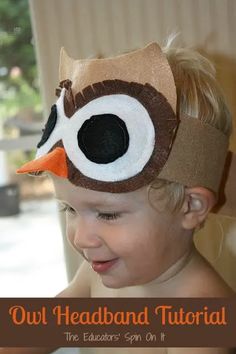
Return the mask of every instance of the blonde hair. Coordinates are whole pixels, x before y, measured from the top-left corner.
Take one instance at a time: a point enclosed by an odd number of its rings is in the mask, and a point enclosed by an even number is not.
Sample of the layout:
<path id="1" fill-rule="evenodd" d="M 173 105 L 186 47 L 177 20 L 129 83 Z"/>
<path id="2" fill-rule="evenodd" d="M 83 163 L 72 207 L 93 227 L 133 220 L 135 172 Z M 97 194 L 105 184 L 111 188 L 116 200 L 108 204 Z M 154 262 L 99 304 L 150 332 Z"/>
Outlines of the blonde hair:
<path id="1" fill-rule="evenodd" d="M 215 69 L 212 63 L 198 52 L 188 48 L 177 48 L 172 45 L 175 35 L 169 38 L 165 47 L 162 49 L 166 56 L 172 71 L 174 77 L 177 93 L 177 114 L 180 119 L 183 114 L 187 114 L 195 119 L 198 119 L 216 128 L 229 137 L 232 130 L 232 124 L 231 115 L 227 106 L 223 95 L 215 77 Z M 156 178 L 149 187 L 149 193 L 153 189 L 163 189 L 163 195 L 167 196 L 166 205 L 173 212 L 179 211 L 184 201 L 185 191 L 185 186 Z"/>

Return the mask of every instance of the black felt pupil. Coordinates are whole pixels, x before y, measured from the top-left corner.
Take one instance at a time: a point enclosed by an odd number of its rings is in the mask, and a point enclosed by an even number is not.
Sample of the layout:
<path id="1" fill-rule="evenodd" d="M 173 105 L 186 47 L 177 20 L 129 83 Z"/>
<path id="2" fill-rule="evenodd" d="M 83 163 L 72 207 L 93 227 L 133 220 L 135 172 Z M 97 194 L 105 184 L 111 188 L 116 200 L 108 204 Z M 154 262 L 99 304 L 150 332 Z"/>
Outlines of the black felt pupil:
<path id="1" fill-rule="evenodd" d="M 49 138 L 51 134 L 55 127 L 57 120 L 57 110 L 56 105 L 53 105 L 51 108 L 51 112 L 49 116 L 48 120 L 45 126 L 45 129 L 43 130 L 43 134 L 40 141 L 37 146 L 37 148 L 40 148 Z"/>
<path id="2" fill-rule="evenodd" d="M 78 144 L 80 148 L 85 155 L 90 161 L 101 164 L 106 164 L 114 161 L 125 154 L 128 148 L 129 144 L 129 135 L 124 121 L 117 116 L 112 114 L 102 114 L 100 115 L 94 115 L 89 119 L 84 122 L 79 131 L 77 136 L 78 140 Z"/>

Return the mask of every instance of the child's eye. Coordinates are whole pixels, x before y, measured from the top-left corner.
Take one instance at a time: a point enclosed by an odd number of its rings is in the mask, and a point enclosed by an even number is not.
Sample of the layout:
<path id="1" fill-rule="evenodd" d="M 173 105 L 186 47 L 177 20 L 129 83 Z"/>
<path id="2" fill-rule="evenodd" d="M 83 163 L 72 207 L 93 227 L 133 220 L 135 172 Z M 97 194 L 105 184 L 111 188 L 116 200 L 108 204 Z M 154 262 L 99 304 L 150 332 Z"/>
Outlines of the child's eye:
<path id="1" fill-rule="evenodd" d="M 115 220 L 119 218 L 120 216 L 121 218 L 121 214 L 119 213 L 99 213 L 97 217 L 100 219 L 109 220 Z"/>
<path id="2" fill-rule="evenodd" d="M 61 204 L 59 211 L 60 212 L 66 212 L 73 213 L 73 215 L 76 211 L 70 206 L 66 204 Z"/>

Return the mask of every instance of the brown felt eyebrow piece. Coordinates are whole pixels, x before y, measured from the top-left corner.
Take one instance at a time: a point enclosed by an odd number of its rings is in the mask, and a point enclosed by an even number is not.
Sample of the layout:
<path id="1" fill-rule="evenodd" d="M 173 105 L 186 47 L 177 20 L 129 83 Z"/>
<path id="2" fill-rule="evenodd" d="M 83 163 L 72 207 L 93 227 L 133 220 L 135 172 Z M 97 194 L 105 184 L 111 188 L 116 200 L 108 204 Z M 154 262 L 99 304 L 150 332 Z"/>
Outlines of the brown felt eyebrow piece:
<path id="1" fill-rule="evenodd" d="M 71 117 L 74 113 L 76 110 L 76 106 L 74 98 L 71 87 L 72 85 L 72 84 L 71 80 L 67 79 L 62 81 L 61 81 L 59 85 L 59 88 L 56 88 L 56 96 L 59 97 L 60 97 L 61 92 L 62 88 L 65 88 L 64 103 L 64 107 L 65 113 L 67 117 Z"/>
<path id="2" fill-rule="evenodd" d="M 139 100 L 145 107 L 149 112 L 149 106 L 151 110 L 152 104 L 156 105 L 154 101 L 159 99 L 159 95 L 163 96 L 162 102 L 165 102 L 169 105 L 165 97 L 148 83 L 144 85 L 139 83 L 133 82 L 128 82 L 121 80 L 104 80 L 104 81 L 95 83 L 85 88 L 80 92 L 76 93 L 74 98 L 71 90 L 71 86 L 65 85 L 65 81 L 67 83 L 71 80 L 65 80 L 60 83 L 60 87 L 65 87 L 64 106 L 65 112 L 67 117 L 70 118 L 76 111 L 84 106 L 92 100 L 103 96 L 117 94 L 125 94 L 135 98 Z M 59 96 L 61 92 L 57 91 L 57 95 Z M 176 118 L 170 118 L 174 121 L 176 121 Z"/>

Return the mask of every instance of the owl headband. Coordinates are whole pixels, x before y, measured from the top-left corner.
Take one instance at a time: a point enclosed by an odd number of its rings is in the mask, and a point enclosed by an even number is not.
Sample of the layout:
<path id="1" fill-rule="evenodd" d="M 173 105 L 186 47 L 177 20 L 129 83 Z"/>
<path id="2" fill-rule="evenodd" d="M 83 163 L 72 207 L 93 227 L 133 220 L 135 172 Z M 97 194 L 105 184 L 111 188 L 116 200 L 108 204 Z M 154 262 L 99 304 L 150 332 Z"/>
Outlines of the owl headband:
<path id="1" fill-rule="evenodd" d="M 67 55 L 64 49 L 61 50 L 60 61 L 60 89 L 56 89 L 59 99 L 52 107 L 50 115 L 37 148 L 36 159 L 19 168 L 18 173 L 37 173 L 47 171 L 67 179 L 75 185 L 94 190 L 117 193 L 132 191 L 152 182 L 156 177 L 189 186 L 202 186 L 217 192 L 220 182 L 228 147 L 228 138 L 218 130 L 192 117 L 183 116 L 179 119 L 176 115 L 176 89 L 172 72 L 167 60 L 157 43 L 153 43 L 144 48 L 114 58 L 100 59 L 74 60 Z"/>

